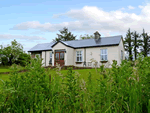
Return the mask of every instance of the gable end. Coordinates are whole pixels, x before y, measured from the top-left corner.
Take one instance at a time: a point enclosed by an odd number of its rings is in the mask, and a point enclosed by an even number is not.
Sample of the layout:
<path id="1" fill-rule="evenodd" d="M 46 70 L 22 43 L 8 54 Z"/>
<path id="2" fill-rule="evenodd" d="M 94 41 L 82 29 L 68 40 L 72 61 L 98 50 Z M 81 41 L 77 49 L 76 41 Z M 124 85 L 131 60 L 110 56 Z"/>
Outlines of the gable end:
<path id="1" fill-rule="evenodd" d="M 74 49 L 74 47 L 67 45 L 61 41 L 57 41 L 56 43 L 51 46 L 52 48 L 60 42 L 62 44 L 66 46 Z"/>

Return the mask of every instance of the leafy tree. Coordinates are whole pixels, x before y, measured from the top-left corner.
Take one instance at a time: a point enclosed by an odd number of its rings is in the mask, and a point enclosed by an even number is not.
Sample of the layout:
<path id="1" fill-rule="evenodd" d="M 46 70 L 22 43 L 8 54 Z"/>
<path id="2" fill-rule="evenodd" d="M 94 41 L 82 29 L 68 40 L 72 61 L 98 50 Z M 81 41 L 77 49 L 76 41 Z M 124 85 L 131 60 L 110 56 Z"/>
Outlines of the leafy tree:
<path id="1" fill-rule="evenodd" d="M 131 29 L 128 29 L 124 42 L 125 49 L 129 54 L 129 60 L 131 60 L 132 62 L 133 58 L 132 55 L 133 57 L 132 48 L 133 48 L 132 45 L 132 34 L 130 30 Z"/>
<path id="2" fill-rule="evenodd" d="M 80 35 L 80 39 L 90 39 L 95 37 L 92 35 L 85 34 L 85 36 Z"/>
<path id="3" fill-rule="evenodd" d="M 23 66 L 24 66 L 28 63 L 30 63 L 31 59 L 31 58 L 30 54 L 28 54 L 24 52 L 22 52 L 19 56 L 15 63 L 20 65 Z"/>
<path id="4" fill-rule="evenodd" d="M 149 53 L 150 49 L 150 36 L 148 36 L 148 35 L 143 28 L 143 33 L 141 35 L 142 39 L 143 37 L 142 44 L 142 49 L 141 50 L 145 58 Z"/>
<path id="5" fill-rule="evenodd" d="M 7 64 L 8 66 L 8 58 L 3 56 L 1 58 L 1 64 L 6 66 Z"/>
<path id="6" fill-rule="evenodd" d="M 76 35 L 75 37 L 70 31 L 69 33 L 68 28 L 64 27 L 63 30 L 59 30 L 60 34 L 57 34 L 58 37 L 53 40 L 54 42 L 61 41 L 59 40 L 64 41 L 75 40 L 76 39 Z"/>
<path id="7" fill-rule="evenodd" d="M 4 46 L 0 45 L 0 65 L 2 62 L 2 51 L 3 47 Z"/>
<path id="8" fill-rule="evenodd" d="M 135 30 L 132 34 L 132 39 L 133 43 L 132 43 L 134 54 L 134 58 L 137 59 L 137 54 L 139 53 L 137 49 L 140 47 L 142 39 L 141 41 L 140 36 Z"/>
<path id="9" fill-rule="evenodd" d="M 14 63 L 17 59 L 22 52 L 23 54 L 23 46 L 15 40 L 11 42 L 11 45 L 6 46 L 8 47 L 2 47 L 1 45 L 1 53 L 2 57 L 5 57 L 5 60 L 8 59 L 8 62 L 11 66 L 13 62 Z"/>

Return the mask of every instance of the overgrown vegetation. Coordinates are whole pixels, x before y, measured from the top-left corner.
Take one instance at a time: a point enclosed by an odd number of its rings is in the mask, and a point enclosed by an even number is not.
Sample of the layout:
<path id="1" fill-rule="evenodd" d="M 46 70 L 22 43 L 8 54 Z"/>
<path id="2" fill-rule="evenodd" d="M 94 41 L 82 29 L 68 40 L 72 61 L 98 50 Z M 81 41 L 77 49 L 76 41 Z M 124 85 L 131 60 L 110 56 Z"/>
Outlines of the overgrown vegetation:
<path id="1" fill-rule="evenodd" d="M 60 67 L 56 68 L 56 72 L 55 76 L 51 76 L 51 70 L 46 71 L 42 66 L 41 68 L 41 63 L 40 59 L 31 61 L 31 64 L 29 64 L 25 67 L 30 71 L 23 73 L 17 73 L 16 69 L 17 69 L 16 65 L 12 66 L 13 71 L 10 76 L 10 80 L 6 82 L 1 80 L 2 85 L 0 89 L 0 112 L 52 112 L 52 113 L 61 112 L 66 113 L 71 112 L 101 112 L 99 113 L 109 112 L 114 113 L 112 112 L 120 113 L 124 112 L 131 113 L 138 113 L 142 112 L 146 113 L 150 112 L 150 78 L 150 58 L 148 57 L 142 58 L 144 57 L 140 57 L 134 63 L 127 61 L 122 62 L 121 66 L 118 66 L 115 60 L 112 65 L 112 69 L 105 69 L 103 65 L 97 71 L 99 76 L 97 80 L 92 79 L 96 76 L 89 72 L 88 80 L 79 79 L 79 74 L 75 72 L 74 73 L 70 67 L 67 74 L 60 73 Z"/>

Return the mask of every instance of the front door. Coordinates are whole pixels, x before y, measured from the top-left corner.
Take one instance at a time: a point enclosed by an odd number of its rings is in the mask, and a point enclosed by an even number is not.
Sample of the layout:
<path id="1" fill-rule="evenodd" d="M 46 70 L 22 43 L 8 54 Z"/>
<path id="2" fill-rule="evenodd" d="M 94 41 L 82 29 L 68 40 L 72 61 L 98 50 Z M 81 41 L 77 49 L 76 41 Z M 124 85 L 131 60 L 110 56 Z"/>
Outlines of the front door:
<path id="1" fill-rule="evenodd" d="M 60 64 L 60 66 L 63 66 L 64 64 L 64 51 L 59 51 L 61 52 L 55 52 L 55 65 L 56 67 L 56 63 Z"/>

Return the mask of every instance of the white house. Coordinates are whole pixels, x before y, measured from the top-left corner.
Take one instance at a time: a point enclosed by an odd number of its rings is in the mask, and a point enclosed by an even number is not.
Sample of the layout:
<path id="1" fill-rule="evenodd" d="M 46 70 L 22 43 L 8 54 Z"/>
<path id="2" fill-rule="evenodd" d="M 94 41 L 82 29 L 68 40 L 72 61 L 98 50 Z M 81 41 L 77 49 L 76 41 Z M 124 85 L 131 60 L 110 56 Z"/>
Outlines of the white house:
<path id="1" fill-rule="evenodd" d="M 31 53 L 32 58 L 35 58 L 36 55 L 39 55 L 43 60 L 42 59 L 43 66 L 48 66 L 50 65 L 55 66 L 56 64 L 57 63 L 61 65 L 69 66 L 70 65 L 82 67 L 84 66 L 89 67 L 98 66 L 102 64 L 107 65 L 112 64 L 113 60 L 116 60 L 119 65 L 123 59 L 124 60 L 125 59 L 124 50 L 123 40 L 121 35 L 117 36 L 104 37 L 100 37 L 100 34 L 97 32 L 95 32 L 95 39 L 74 40 L 70 41 L 62 41 L 47 43 L 38 44 L 29 50 L 28 52 L 32 52 Z M 95 63 L 90 61 L 93 59 L 97 62 Z"/>

